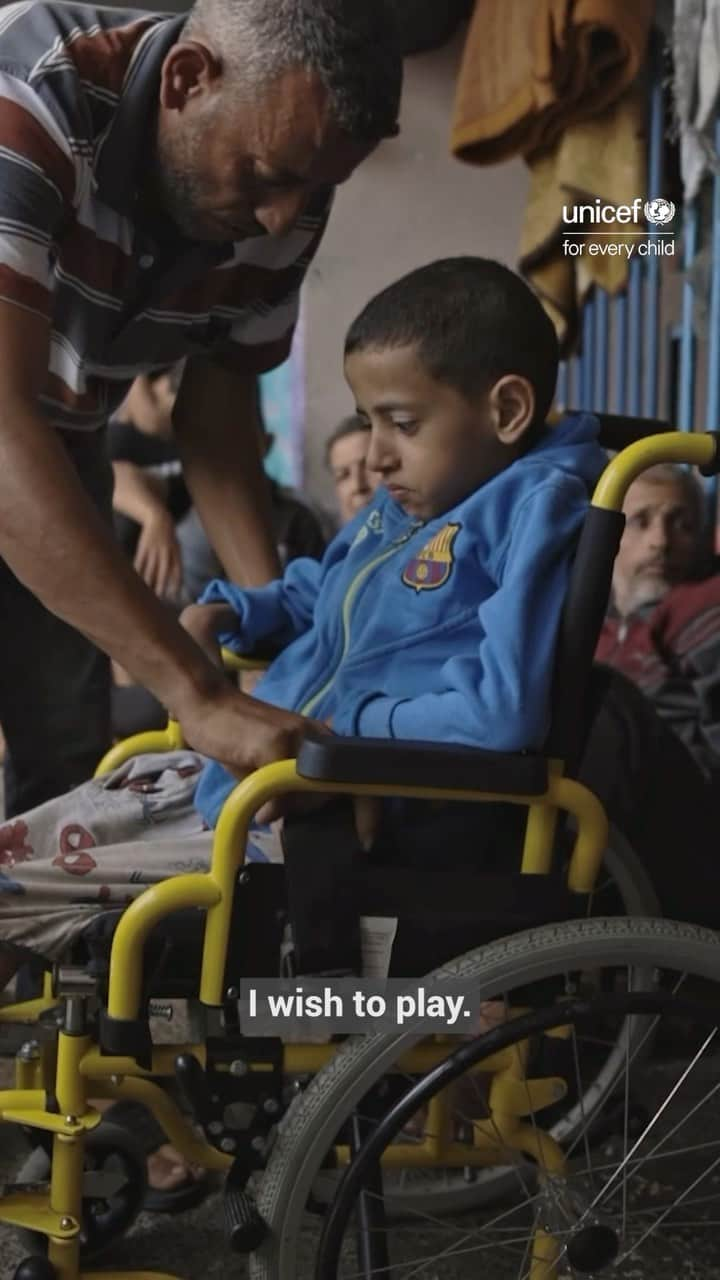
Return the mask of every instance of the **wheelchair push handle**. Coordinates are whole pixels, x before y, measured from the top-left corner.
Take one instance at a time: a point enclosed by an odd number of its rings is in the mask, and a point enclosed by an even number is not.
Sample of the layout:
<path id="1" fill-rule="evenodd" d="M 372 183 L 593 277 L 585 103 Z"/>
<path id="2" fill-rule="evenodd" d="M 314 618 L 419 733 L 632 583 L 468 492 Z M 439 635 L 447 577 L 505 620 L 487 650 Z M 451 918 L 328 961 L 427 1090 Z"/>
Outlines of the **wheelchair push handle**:
<path id="1" fill-rule="evenodd" d="M 593 507 L 621 513 L 627 492 L 633 482 L 646 470 L 660 464 L 692 465 L 698 467 L 702 474 L 708 476 L 720 473 L 720 456 L 718 446 L 720 438 L 719 433 L 667 431 L 636 440 L 626 447 L 609 462 L 596 486 L 592 501 Z"/>
<path id="2" fill-rule="evenodd" d="M 714 442 L 715 448 L 713 456 L 708 463 L 699 466 L 700 474 L 706 477 L 710 477 L 720 474 L 720 430 L 706 433 Z"/>
<path id="3" fill-rule="evenodd" d="M 639 417 L 592 411 L 599 424 L 598 442 L 603 448 L 612 452 L 619 453 L 640 442 L 648 441 L 651 437 L 677 435 L 686 440 L 699 434 L 714 439 L 716 447 L 713 455 L 708 462 L 696 464 L 702 475 L 709 476 L 720 474 L 720 431 L 703 433 L 679 432 L 665 419 Z M 549 417 L 550 421 L 560 420 L 560 414 L 554 411 Z M 568 408 L 567 413 L 580 412 Z M 679 457 L 678 462 L 686 461 Z M 688 462 L 692 463 L 693 459 L 688 458 Z M 645 465 L 654 465 L 650 462 Z"/>

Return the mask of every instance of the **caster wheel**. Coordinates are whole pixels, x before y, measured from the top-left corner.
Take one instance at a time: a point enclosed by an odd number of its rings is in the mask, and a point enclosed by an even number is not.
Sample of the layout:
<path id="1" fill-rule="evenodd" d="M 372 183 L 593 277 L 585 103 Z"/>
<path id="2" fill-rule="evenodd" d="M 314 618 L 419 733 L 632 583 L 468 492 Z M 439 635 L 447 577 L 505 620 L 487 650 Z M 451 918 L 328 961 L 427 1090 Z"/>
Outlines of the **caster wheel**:
<path id="1" fill-rule="evenodd" d="M 45 1258 L 38 1256 L 25 1258 L 14 1272 L 13 1280 L 57 1280 L 56 1268 Z"/>
<path id="2" fill-rule="evenodd" d="M 130 1228 L 141 1209 L 147 1188 L 146 1156 L 127 1130 L 104 1120 L 96 1129 L 86 1136 L 80 1241 L 81 1260 L 86 1262 L 99 1256 Z M 36 1148 L 14 1176 L 17 1182 L 46 1182 L 50 1175 L 50 1157 L 43 1148 Z M 41 1264 L 48 1268 L 46 1238 L 39 1233 L 22 1231 L 19 1235 L 33 1255 L 25 1261 L 29 1264 Z M 55 1268 L 46 1271 L 16 1275 L 15 1280 L 55 1280 Z"/>

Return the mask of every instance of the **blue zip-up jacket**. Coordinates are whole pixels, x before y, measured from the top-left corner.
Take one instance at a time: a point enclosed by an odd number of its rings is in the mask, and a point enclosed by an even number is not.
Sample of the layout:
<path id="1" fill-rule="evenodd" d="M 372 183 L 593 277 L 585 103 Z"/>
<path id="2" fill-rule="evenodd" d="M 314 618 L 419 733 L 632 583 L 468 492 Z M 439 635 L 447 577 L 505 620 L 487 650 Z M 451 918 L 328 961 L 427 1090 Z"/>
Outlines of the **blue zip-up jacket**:
<path id="1" fill-rule="evenodd" d="M 285 647 L 256 686 L 255 697 L 331 723 L 336 734 L 440 741 L 508 751 L 541 746 L 547 730 L 555 642 L 573 554 L 592 488 L 607 461 L 596 440 L 598 423 L 589 413 L 567 416 L 529 451 L 449 511 L 425 523 L 407 515 L 383 488 L 329 546 L 321 562 L 303 558 L 290 563 L 282 578 L 260 589 L 245 590 L 218 579 L 207 586 L 202 602 L 228 602 L 237 613 L 237 627 L 220 641 L 237 652 L 248 652 L 269 639 Z M 235 781 L 222 766 L 212 763 L 206 767 L 196 793 L 196 806 L 211 826 Z"/>

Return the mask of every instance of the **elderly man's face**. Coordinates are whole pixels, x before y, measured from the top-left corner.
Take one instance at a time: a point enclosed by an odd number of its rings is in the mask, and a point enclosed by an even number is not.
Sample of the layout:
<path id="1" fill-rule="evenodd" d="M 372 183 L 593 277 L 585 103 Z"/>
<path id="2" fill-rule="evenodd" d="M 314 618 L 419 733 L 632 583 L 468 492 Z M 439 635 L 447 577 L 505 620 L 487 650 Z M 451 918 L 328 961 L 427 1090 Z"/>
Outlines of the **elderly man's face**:
<path id="1" fill-rule="evenodd" d="M 641 477 L 630 488 L 624 506 L 626 525 L 614 569 L 613 591 L 616 604 L 621 614 L 625 615 L 646 604 L 661 598 L 670 587 L 687 579 L 697 558 L 700 534 L 697 511 L 682 487 L 671 479 L 650 482 Z"/>
<path id="2" fill-rule="evenodd" d="M 275 236 L 287 233 L 302 214 L 313 192 L 321 186 L 342 184 L 373 148 L 355 142 L 339 131 L 330 114 L 327 94 L 318 77 L 300 68 L 289 69 L 260 92 L 242 99 L 226 84 L 218 63 L 199 45 L 188 42 L 172 49 L 164 66 L 154 182 L 155 195 L 181 231 L 192 239 L 222 242 L 266 234 Z"/>

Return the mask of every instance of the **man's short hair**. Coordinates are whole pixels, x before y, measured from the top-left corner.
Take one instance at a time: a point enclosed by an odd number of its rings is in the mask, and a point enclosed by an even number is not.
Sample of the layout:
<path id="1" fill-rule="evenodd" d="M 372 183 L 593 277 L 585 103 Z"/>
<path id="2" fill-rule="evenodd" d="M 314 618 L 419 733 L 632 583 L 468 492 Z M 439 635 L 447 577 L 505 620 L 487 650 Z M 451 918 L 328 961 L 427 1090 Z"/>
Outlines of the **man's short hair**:
<path id="1" fill-rule="evenodd" d="M 301 67 L 316 73 L 329 96 L 334 122 L 347 135 L 357 141 L 373 144 L 396 134 L 403 72 L 396 18 L 388 0 L 195 0 L 183 33 L 186 38 L 208 37 L 217 47 L 239 89 L 255 90 L 259 84 L 268 83 L 291 67 Z"/>
<path id="2" fill-rule="evenodd" d="M 371 429 L 369 421 L 355 413 L 342 419 L 330 434 L 325 443 L 325 460 L 326 466 L 330 467 L 332 449 L 339 440 L 351 435 L 363 432 L 369 433 Z"/>
<path id="3" fill-rule="evenodd" d="M 488 389 L 504 374 L 524 375 L 534 388 L 536 403 L 534 426 L 544 422 L 553 397 L 557 377 L 558 345 L 554 327 L 536 296 L 518 275 L 494 260 L 467 256 L 440 260 L 407 274 L 374 297 L 351 325 L 346 338 L 345 355 L 364 349 L 378 349 L 415 345 L 421 362 L 433 379 L 450 384 L 469 398 Z"/>

